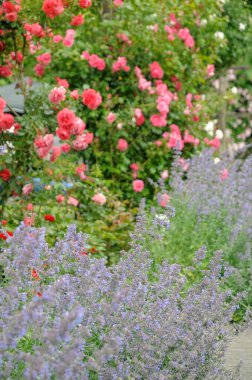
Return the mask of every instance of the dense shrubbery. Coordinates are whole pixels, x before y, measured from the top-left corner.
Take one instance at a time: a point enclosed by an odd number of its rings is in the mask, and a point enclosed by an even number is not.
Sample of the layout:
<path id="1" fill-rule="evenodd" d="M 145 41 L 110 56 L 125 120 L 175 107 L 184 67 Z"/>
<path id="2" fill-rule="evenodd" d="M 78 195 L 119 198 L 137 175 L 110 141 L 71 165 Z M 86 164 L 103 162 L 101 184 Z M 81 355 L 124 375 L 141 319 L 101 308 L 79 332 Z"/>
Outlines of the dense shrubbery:
<path id="1" fill-rule="evenodd" d="M 1 197 L 3 202 L 12 195 L 29 200 L 29 191 L 33 190 L 31 177 L 40 177 L 48 186 L 50 181 L 70 182 L 75 186 L 63 188 L 71 198 L 65 197 L 73 208 L 79 206 L 78 211 L 82 216 L 93 211 L 89 205 L 92 198 L 97 202 L 102 198 L 96 194 L 126 200 L 136 205 L 140 199 L 138 192 L 145 196 L 151 196 L 151 189 L 146 181 L 148 177 L 157 179 L 163 171 L 169 169 L 173 159 L 173 147 L 180 149 L 185 157 L 189 157 L 208 143 L 217 149 L 220 145 L 218 126 L 214 128 L 211 138 L 205 130 L 206 123 L 215 116 L 219 98 L 211 89 L 211 79 L 214 75 L 214 64 L 219 61 L 222 53 L 222 65 L 227 65 L 228 50 L 235 44 L 234 36 L 225 35 L 230 22 L 239 29 L 241 23 L 245 28 L 240 29 L 240 35 L 247 39 L 250 32 L 249 14 L 240 2 L 239 17 L 233 17 L 231 1 L 224 6 L 220 2 L 213 0 L 200 4 L 196 1 L 169 2 L 141 1 L 118 2 L 97 2 L 91 6 L 91 2 L 68 1 L 53 14 L 49 4 L 41 11 L 41 4 L 23 0 L 20 10 L 18 3 L 11 14 L 5 0 L 2 7 L 3 28 L 1 32 L 2 51 L 1 76 L 10 78 L 17 77 L 20 86 L 26 97 L 26 115 L 14 118 L 20 123 L 15 125 L 12 117 L 6 115 L 1 122 L 1 140 L 6 149 L 0 169 L 1 179 Z M 35 93 L 30 92 L 23 75 L 34 76 L 34 65 L 37 76 L 46 84 Z M 63 195 L 59 183 L 55 188 L 59 190 L 58 195 Z M 46 208 L 51 208 L 51 203 L 57 204 L 54 197 Z M 35 207 L 41 200 L 35 197 Z M 144 182 L 133 183 L 137 179 Z"/>

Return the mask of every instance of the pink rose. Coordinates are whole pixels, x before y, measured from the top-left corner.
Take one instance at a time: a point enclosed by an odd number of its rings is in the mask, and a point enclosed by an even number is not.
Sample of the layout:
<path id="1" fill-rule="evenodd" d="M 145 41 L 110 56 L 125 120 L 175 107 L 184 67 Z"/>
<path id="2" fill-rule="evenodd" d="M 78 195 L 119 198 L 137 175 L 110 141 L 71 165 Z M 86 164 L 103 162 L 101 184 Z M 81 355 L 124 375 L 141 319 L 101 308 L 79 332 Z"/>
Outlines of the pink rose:
<path id="1" fill-rule="evenodd" d="M 84 16 L 82 14 L 78 14 L 80 15 L 73 16 L 70 24 L 73 26 L 78 26 L 83 24 L 84 22 Z"/>
<path id="2" fill-rule="evenodd" d="M 72 205 L 76 207 L 77 205 L 78 207 L 79 201 L 77 199 L 71 196 L 69 196 L 67 202 L 69 205 Z"/>
<path id="3" fill-rule="evenodd" d="M 93 201 L 100 205 L 102 205 L 106 203 L 106 197 L 101 193 L 97 193 L 99 194 L 95 194 L 92 198 Z"/>
<path id="4" fill-rule="evenodd" d="M 65 143 L 61 145 L 61 150 L 63 153 L 67 153 L 71 150 L 71 146 L 69 144 Z"/>
<path id="5" fill-rule="evenodd" d="M 226 169 L 223 169 L 220 173 L 220 177 L 222 181 L 226 180 L 229 176 L 229 172 L 228 169 L 224 168 Z"/>
<path id="6" fill-rule="evenodd" d="M 164 170 L 161 174 L 161 178 L 163 179 L 167 179 L 169 177 L 169 173 L 168 170 Z"/>
<path id="7" fill-rule="evenodd" d="M 42 64 L 46 66 L 50 64 L 51 60 L 51 54 L 49 53 L 44 53 L 42 54 L 37 57 L 37 61 Z"/>
<path id="8" fill-rule="evenodd" d="M 166 126 L 167 122 L 165 117 L 161 115 L 156 114 L 151 116 L 150 120 L 153 126 L 158 127 L 162 127 Z"/>
<path id="9" fill-rule="evenodd" d="M 156 61 L 151 64 L 150 65 L 150 69 L 152 78 L 161 79 L 163 78 L 164 73 L 161 67 L 158 62 L 157 63 Z"/>
<path id="10" fill-rule="evenodd" d="M 65 197 L 63 195 L 59 194 L 56 196 L 56 200 L 58 203 L 62 203 L 64 201 Z"/>
<path id="11" fill-rule="evenodd" d="M 51 162 L 55 162 L 57 159 L 61 154 L 61 148 L 58 146 L 53 146 L 52 148 L 52 152 L 50 160 Z"/>
<path id="12" fill-rule="evenodd" d="M 66 95 L 66 90 L 65 88 L 61 86 L 62 87 L 55 88 L 51 90 L 48 96 L 49 100 L 53 103 L 56 104 L 60 103 L 60 102 L 65 100 L 66 98 L 65 93 Z"/>
<path id="13" fill-rule="evenodd" d="M 209 78 L 214 76 L 215 74 L 215 66 L 213 64 L 209 64 L 207 67 L 207 77 Z"/>
<path id="14" fill-rule="evenodd" d="M 99 92 L 97 92 L 93 89 L 87 89 L 83 91 L 82 96 L 83 104 L 87 106 L 89 109 L 94 110 L 98 108 L 102 102 L 102 98 Z"/>
<path id="15" fill-rule="evenodd" d="M 67 108 L 65 108 L 60 111 L 59 111 L 57 115 L 57 120 L 60 128 L 65 128 L 69 131 L 72 127 L 75 121 L 76 117 L 74 113 L 74 112 Z"/>
<path id="16" fill-rule="evenodd" d="M 33 188 L 33 185 L 32 184 L 29 184 L 25 185 L 22 189 L 22 194 L 24 195 L 28 195 L 32 192 Z"/>
<path id="17" fill-rule="evenodd" d="M 142 192 L 144 188 L 144 182 L 141 180 L 137 179 L 133 181 L 133 190 L 136 192 Z"/>
<path id="18" fill-rule="evenodd" d="M 116 115 L 114 113 L 110 112 L 107 117 L 107 120 L 109 124 L 112 124 L 116 119 Z"/>
<path id="19" fill-rule="evenodd" d="M 118 149 L 122 152 L 126 151 L 128 148 L 128 144 L 126 140 L 124 139 L 119 139 L 117 146 Z"/>
<path id="20" fill-rule="evenodd" d="M 170 196 L 167 194 L 165 193 L 161 195 L 159 200 L 159 204 L 160 206 L 165 208 L 167 205 L 167 204 L 170 200 Z"/>
<path id="21" fill-rule="evenodd" d="M 48 17 L 52 19 L 64 12 L 64 8 L 63 4 L 61 0 L 44 0 L 43 6 L 42 9 L 46 14 Z"/>
<path id="22" fill-rule="evenodd" d="M 90 0 L 79 0 L 79 3 L 78 3 L 81 8 L 86 8 L 91 7 L 92 3 L 92 1 Z"/>

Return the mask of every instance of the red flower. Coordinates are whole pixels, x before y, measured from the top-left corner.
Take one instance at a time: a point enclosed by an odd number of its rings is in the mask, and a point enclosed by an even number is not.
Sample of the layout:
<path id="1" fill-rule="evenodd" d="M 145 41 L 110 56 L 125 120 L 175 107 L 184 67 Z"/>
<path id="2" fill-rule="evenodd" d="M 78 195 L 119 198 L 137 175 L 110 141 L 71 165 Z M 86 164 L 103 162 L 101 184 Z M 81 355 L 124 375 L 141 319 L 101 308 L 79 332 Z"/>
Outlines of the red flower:
<path id="1" fill-rule="evenodd" d="M 4 225 L 6 225 L 7 224 L 7 220 L 2 220 L 1 224 Z"/>
<path id="2" fill-rule="evenodd" d="M 81 252 L 82 257 L 83 256 L 87 255 L 87 252 L 83 251 L 84 252 Z"/>
<path id="3" fill-rule="evenodd" d="M 90 252 L 95 253 L 97 252 L 96 247 L 92 247 L 90 250 Z"/>
<path id="4" fill-rule="evenodd" d="M 42 293 L 40 292 L 38 292 L 36 293 L 38 297 L 42 297 Z"/>
<path id="5" fill-rule="evenodd" d="M 40 279 L 40 278 L 37 271 L 35 269 L 31 269 L 31 275 L 35 280 L 39 281 Z"/>
<path id="6" fill-rule="evenodd" d="M 55 221 L 55 217 L 54 216 L 50 214 L 46 214 L 44 217 L 44 219 L 50 222 L 54 222 Z"/>
<path id="7" fill-rule="evenodd" d="M 9 180 L 11 176 L 11 172 L 7 169 L 4 169 L 0 171 L 0 177 L 1 177 L 3 181 L 9 181 Z"/>
<path id="8" fill-rule="evenodd" d="M 0 239 L 5 240 L 6 240 L 8 236 L 6 235 L 13 236 L 13 233 L 11 231 L 7 231 L 7 235 L 3 233 L 0 233 Z"/>

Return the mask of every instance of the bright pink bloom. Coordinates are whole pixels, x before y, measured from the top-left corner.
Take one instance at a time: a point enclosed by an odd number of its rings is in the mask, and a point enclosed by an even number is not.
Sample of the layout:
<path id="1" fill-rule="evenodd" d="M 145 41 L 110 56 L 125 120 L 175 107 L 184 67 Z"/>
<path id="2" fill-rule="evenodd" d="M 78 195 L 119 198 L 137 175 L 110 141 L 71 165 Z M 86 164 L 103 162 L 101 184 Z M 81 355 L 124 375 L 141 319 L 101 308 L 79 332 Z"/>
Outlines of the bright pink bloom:
<path id="1" fill-rule="evenodd" d="M 166 119 L 165 117 L 161 115 L 156 114 L 151 116 L 150 120 L 153 126 L 158 127 L 165 127 L 167 123 Z"/>
<path id="2" fill-rule="evenodd" d="M 100 205 L 102 205 L 106 203 L 106 198 L 102 193 L 99 193 L 95 194 L 92 198 L 92 200 L 96 203 Z"/>
<path id="3" fill-rule="evenodd" d="M 14 117 L 10 114 L 5 114 L 0 112 L 0 131 L 3 130 L 7 130 L 11 128 L 14 125 L 15 121 Z"/>
<path id="4" fill-rule="evenodd" d="M 89 109 L 94 110 L 98 108 L 102 102 L 102 98 L 99 92 L 97 92 L 93 89 L 85 89 L 82 94 L 83 104 L 87 106 Z"/>
<path id="5" fill-rule="evenodd" d="M 110 112 L 107 117 L 108 118 L 106 118 L 108 123 L 111 124 L 116 120 L 116 115 L 114 113 Z"/>
<path id="6" fill-rule="evenodd" d="M 65 88 L 61 86 L 62 87 L 57 87 L 51 90 L 48 96 L 49 99 L 51 103 L 57 104 L 65 100 L 66 98 L 66 90 Z"/>
<path id="7" fill-rule="evenodd" d="M 62 79 L 62 78 L 57 77 L 55 78 L 59 86 L 62 86 L 68 89 L 69 88 L 69 84 L 67 80 L 66 79 Z"/>
<path id="8" fill-rule="evenodd" d="M 141 109 L 138 108 L 134 110 L 134 116 L 136 120 L 136 125 L 139 126 L 143 125 L 145 122 L 145 118 L 143 114 Z"/>
<path id="9" fill-rule="evenodd" d="M 127 59 L 124 57 L 118 57 L 117 61 L 113 63 L 112 68 L 113 73 L 123 70 L 122 71 L 128 72 L 130 69 L 130 68 L 127 64 Z"/>
<path id="10" fill-rule="evenodd" d="M 35 72 L 38 77 L 42 77 L 44 75 L 45 69 L 44 65 L 39 63 L 40 64 L 37 64 L 34 68 Z"/>
<path id="11" fill-rule="evenodd" d="M 26 207 L 27 210 L 29 211 L 33 211 L 34 207 L 32 204 L 33 203 L 29 203 Z"/>
<path id="12" fill-rule="evenodd" d="M 70 97 L 73 99 L 78 100 L 79 96 L 78 90 L 73 90 L 72 92 L 71 90 Z"/>
<path id="13" fill-rule="evenodd" d="M 1 66 L 0 64 L 0 77 L 6 77 L 6 78 L 12 75 L 13 74 L 11 70 L 8 66 Z"/>
<path id="14" fill-rule="evenodd" d="M 88 61 L 90 66 L 97 69 L 97 70 L 102 71 L 105 69 L 106 65 L 105 61 L 101 58 L 95 54 L 93 54 L 88 57 Z"/>
<path id="15" fill-rule="evenodd" d="M 77 117 L 77 119 L 76 117 L 71 128 L 70 133 L 74 135 L 79 135 L 83 134 L 84 131 L 86 127 L 86 124 L 81 120 L 83 119 L 81 119 Z"/>
<path id="16" fill-rule="evenodd" d="M 86 8 L 91 7 L 92 3 L 92 1 L 90 0 L 79 0 L 79 3 L 78 3 L 81 8 Z"/>
<path id="17" fill-rule="evenodd" d="M 0 112 L 4 112 L 3 111 L 6 106 L 6 102 L 1 96 L 0 99 Z"/>
<path id="18" fill-rule="evenodd" d="M 61 152 L 63 153 L 67 153 L 71 150 L 71 146 L 69 144 L 65 143 L 61 145 Z"/>
<path id="19" fill-rule="evenodd" d="M 68 47 L 72 47 L 74 43 L 75 32 L 76 34 L 75 30 L 71 29 L 68 29 L 66 32 L 66 36 L 64 37 L 63 42 L 64 46 Z"/>
<path id="20" fill-rule="evenodd" d="M 68 140 L 70 138 L 71 134 L 69 129 L 63 128 L 58 128 L 56 131 L 56 135 L 62 140 Z"/>
<path id="21" fill-rule="evenodd" d="M 57 117 L 58 124 L 60 128 L 65 128 L 69 131 L 72 127 L 75 121 L 76 117 L 73 111 L 72 112 L 69 108 L 65 108 L 58 112 Z"/>
<path id="22" fill-rule="evenodd" d="M 30 34 L 40 38 L 45 36 L 45 33 L 41 25 L 38 23 L 31 24 L 25 23 L 24 25 L 24 29 L 30 33 Z"/>
<path id="23" fill-rule="evenodd" d="M 137 163 L 132 163 L 130 166 L 130 168 L 134 171 L 138 171 L 139 169 L 139 165 L 138 167 Z"/>
<path id="24" fill-rule="evenodd" d="M 33 188 L 33 184 L 28 184 L 24 186 L 23 186 L 22 190 L 22 194 L 24 195 L 28 195 L 32 192 Z"/>
<path id="25" fill-rule="evenodd" d="M 83 24 L 84 22 L 84 16 L 82 14 L 78 14 L 80 15 L 73 16 L 70 24 L 73 26 L 78 26 Z"/>
<path id="26" fill-rule="evenodd" d="M 215 66 L 213 64 L 209 64 L 207 67 L 207 77 L 209 78 L 214 76 L 215 74 Z"/>
<path id="27" fill-rule="evenodd" d="M 144 182 L 141 180 L 137 179 L 133 181 L 133 190 L 136 192 L 142 192 L 144 188 Z"/>
<path id="28" fill-rule="evenodd" d="M 220 177 L 222 181 L 226 180 L 229 176 L 229 172 L 228 169 L 224 168 L 226 169 L 223 169 L 220 173 Z"/>
<path id="29" fill-rule="evenodd" d="M 88 51 L 83 51 L 82 54 L 83 59 L 88 60 L 90 57 L 90 55 Z"/>
<path id="30" fill-rule="evenodd" d="M 117 7 L 123 6 L 123 0 L 114 0 L 114 5 Z"/>
<path id="31" fill-rule="evenodd" d="M 52 148 L 52 152 L 50 160 L 51 162 L 55 162 L 57 159 L 61 154 L 61 150 L 60 146 L 53 146 Z"/>
<path id="32" fill-rule="evenodd" d="M 30 227 L 34 224 L 34 220 L 35 218 L 33 214 L 31 217 L 25 216 L 23 221 L 25 225 L 26 226 Z"/>
<path id="33" fill-rule="evenodd" d="M 44 53 L 42 54 L 37 57 L 37 61 L 45 66 L 49 65 L 51 61 L 51 54 L 49 53 Z"/>
<path id="34" fill-rule="evenodd" d="M 126 151 L 128 148 L 128 144 L 126 140 L 124 139 L 119 139 L 117 146 L 118 149 L 122 152 Z"/>
<path id="35" fill-rule="evenodd" d="M 42 9 L 46 14 L 48 17 L 52 19 L 61 14 L 64 12 L 64 8 L 63 4 L 61 0 L 44 0 L 43 6 Z"/>
<path id="36" fill-rule="evenodd" d="M 62 203 L 64 201 L 65 197 L 63 195 L 59 194 L 56 196 L 56 200 L 58 203 Z"/>
<path id="37" fill-rule="evenodd" d="M 192 101 L 192 97 L 194 96 L 190 93 L 189 92 L 186 96 L 186 105 L 189 109 L 193 108 Z"/>
<path id="38" fill-rule="evenodd" d="M 170 196 L 167 194 L 165 193 L 161 195 L 159 200 L 159 204 L 160 206 L 165 208 L 167 205 L 167 204 L 170 200 Z"/>
<path id="39" fill-rule="evenodd" d="M 71 196 L 69 196 L 67 202 L 69 205 L 72 205 L 76 207 L 77 205 L 78 207 L 79 201 L 77 199 Z"/>
<path id="40" fill-rule="evenodd" d="M 204 142 L 208 145 L 216 149 L 218 149 L 220 146 L 220 141 L 216 136 L 214 139 L 210 140 L 208 138 L 204 138 Z"/>
<path id="41" fill-rule="evenodd" d="M 47 156 L 53 145 L 53 141 L 54 139 L 53 134 L 47 134 L 44 136 L 38 136 L 34 141 L 34 145 L 37 151 L 37 153 L 40 158 L 44 158 Z"/>
<path id="42" fill-rule="evenodd" d="M 63 39 L 64 38 L 60 35 L 55 35 L 53 38 L 54 43 L 58 43 L 62 41 Z"/>
<path id="43" fill-rule="evenodd" d="M 161 79 L 163 78 L 164 73 L 161 67 L 158 62 L 157 63 L 156 61 L 151 64 L 150 65 L 150 69 L 152 78 Z"/>

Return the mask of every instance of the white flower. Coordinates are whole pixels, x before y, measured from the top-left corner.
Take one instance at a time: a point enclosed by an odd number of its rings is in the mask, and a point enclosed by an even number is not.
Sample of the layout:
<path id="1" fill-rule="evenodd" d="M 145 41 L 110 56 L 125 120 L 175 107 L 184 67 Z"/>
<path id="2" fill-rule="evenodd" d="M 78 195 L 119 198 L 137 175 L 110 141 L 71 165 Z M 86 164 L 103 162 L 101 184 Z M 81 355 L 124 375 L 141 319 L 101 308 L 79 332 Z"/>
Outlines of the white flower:
<path id="1" fill-rule="evenodd" d="M 238 92 L 238 91 L 237 87 L 232 87 L 231 91 L 233 94 L 237 94 Z"/>
<path id="2" fill-rule="evenodd" d="M 221 140 L 222 139 L 224 135 L 222 131 L 223 130 L 217 129 L 215 133 L 216 137 Z"/>
<path id="3" fill-rule="evenodd" d="M 220 162 L 220 158 L 216 157 L 214 159 L 214 163 L 216 164 Z"/>
<path id="4" fill-rule="evenodd" d="M 239 28 L 242 32 L 243 31 L 246 29 L 246 25 L 242 23 L 239 23 Z"/>
<path id="5" fill-rule="evenodd" d="M 208 23 L 207 19 L 202 19 L 200 23 L 201 25 L 202 26 L 208 25 L 206 24 Z"/>
<path id="6" fill-rule="evenodd" d="M 213 35 L 218 39 L 223 40 L 225 37 L 224 33 L 220 31 L 218 31 Z"/>
<path id="7" fill-rule="evenodd" d="M 209 134 L 211 136 L 213 136 L 214 127 L 215 125 L 214 121 L 210 121 L 206 124 L 205 129 Z"/>

